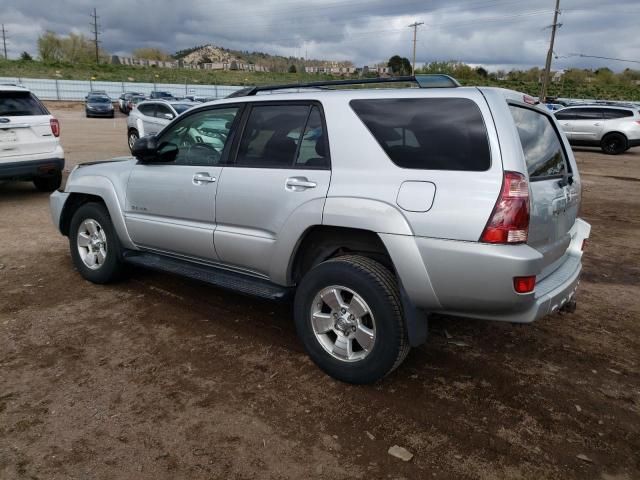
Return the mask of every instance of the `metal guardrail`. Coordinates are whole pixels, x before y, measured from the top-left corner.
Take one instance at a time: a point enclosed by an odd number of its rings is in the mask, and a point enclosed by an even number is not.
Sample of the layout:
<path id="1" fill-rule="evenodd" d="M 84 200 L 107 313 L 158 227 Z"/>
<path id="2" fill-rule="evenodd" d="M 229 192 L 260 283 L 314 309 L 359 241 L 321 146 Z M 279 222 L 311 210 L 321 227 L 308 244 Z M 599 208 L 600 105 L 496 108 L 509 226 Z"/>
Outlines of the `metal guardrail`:
<path id="1" fill-rule="evenodd" d="M 86 80 L 39 79 L 18 77 L 0 77 L 0 84 L 5 83 L 20 84 L 29 89 L 43 100 L 57 100 L 80 101 L 84 100 L 87 93 L 92 90 L 102 90 L 115 100 L 123 93 L 129 91 L 140 92 L 148 96 L 152 91 L 166 91 L 178 97 L 189 95 L 194 95 L 206 97 L 223 98 L 244 87 L 240 86 L 218 85 L 148 83 L 130 82 L 110 82 Z"/>

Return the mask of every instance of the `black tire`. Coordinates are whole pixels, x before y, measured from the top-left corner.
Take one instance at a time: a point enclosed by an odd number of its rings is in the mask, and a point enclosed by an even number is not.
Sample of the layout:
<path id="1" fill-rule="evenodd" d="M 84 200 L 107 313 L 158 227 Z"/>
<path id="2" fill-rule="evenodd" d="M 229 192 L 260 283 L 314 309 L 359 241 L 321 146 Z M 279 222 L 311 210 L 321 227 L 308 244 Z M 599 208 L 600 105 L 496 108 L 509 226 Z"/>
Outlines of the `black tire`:
<path id="1" fill-rule="evenodd" d="M 103 204 L 93 202 L 84 204 L 74 213 L 70 223 L 69 236 L 70 251 L 74 265 L 84 278 L 94 283 L 101 284 L 111 283 L 121 278 L 126 270 L 122 257 L 122 249 L 108 212 Z M 86 265 L 80 255 L 78 244 L 78 237 L 81 224 L 87 219 L 92 219 L 96 221 L 104 232 L 106 239 L 106 254 L 104 262 L 98 267 L 93 269 Z"/>
<path id="2" fill-rule="evenodd" d="M 349 255 L 328 260 L 316 266 L 304 276 L 297 289 L 294 305 L 294 317 L 298 335 L 311 359 L 327 374 L 338 380 L 355 384 L 368 384 L 377 381 L 390 373 L 402 363 L 410 349 L 403 318 L 399 289 L 394 275 L 380 263 L 366 257 L 355 255 Z M 362 359 L 350 362 L 335 358 L 328 352 L 314 333 L 311 317 L 312 304 L 317 294 L 325 288 L 333 285 L 343 286 L 358 294 L 368 305 L 375 320 L 375 340 L 369 353 Z"/>
<path id="3" fill-rule="evenodd" d="M 625 152 L 629 148 L 627 139 L 624 134 L 618 133 L 609 133 L 602 139 L 601 144 L 601 148 L 604 153 L 612 155 L 617 155 Z"/>
<path id="4" fill-rule="evenodd" d="M 139 139 L 139 134 L 137 130 L 135 129 L 130 129 L 128 133 L 128 144 L 130 151 L 132 151 L 135 141 Z"/>
<path id="5" fill-rule="evenodd" d="M 57 171 L 54 173 L 46 176 L 33 178 L 33 182 L 36 189 L 42 192 L 52 192 L 60 188 L 62 181 L 62 171 Z"/>

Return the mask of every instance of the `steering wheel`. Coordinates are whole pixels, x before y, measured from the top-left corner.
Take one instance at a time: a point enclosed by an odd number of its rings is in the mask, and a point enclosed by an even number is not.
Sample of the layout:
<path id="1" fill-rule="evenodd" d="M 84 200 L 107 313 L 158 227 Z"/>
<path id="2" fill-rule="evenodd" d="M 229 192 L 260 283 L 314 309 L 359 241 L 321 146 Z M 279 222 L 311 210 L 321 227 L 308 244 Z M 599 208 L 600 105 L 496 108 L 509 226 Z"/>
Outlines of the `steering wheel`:
<path id="1" fill-rule="evenodd" d="M 191 164 L 194 159 L 193 156 L 199 160 L 201 155 L 205 155 L 210 158 L 210 164 L 214 165 L 221 159 L 221 154 L 212 146 L 208 144 L 200 142 L 193 142 L 188 146 L 185 157 L 187 163 Z"/>

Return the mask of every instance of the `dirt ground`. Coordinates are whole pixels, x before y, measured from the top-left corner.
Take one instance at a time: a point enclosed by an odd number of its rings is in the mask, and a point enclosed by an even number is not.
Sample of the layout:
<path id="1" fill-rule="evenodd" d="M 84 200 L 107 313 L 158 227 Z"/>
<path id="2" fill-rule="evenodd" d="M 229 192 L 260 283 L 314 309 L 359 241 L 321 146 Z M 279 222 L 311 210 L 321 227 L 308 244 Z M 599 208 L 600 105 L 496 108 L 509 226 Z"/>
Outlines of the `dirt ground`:
<path id="1" fill-rule="evenodd" d="M 592 479 L 640 479 L 640 150 L 613 158 L 593 149 L 576 152 L 584 182 L 582 215 L 593 227 L 584 262 L 584 273 L 575 314 L 550 316 L 528 326 L 439 317 L 431 321 L 429 343 L 413 350 L 404 365 L 378 385 L 361 387 L 345 385 L 325 376 L 309 361 L 296 338 L 289 307 L 248 298 L 176 277 L 140 270 L 124 283 L 101 287 L 84 281 L 71 265 L 67 241 L 51 224 L 47 197 L 28 184 L 0 184 L 0 479 L 208 479 L 277 478 Z M 126 154 L 125 117 L 86 120 L 79 109 L 55 104 L 51 110 L 60 118 L 68 168 L 79 162 Z M 396 443 L 416 455 L 406 464 L 386 453 Z"/>

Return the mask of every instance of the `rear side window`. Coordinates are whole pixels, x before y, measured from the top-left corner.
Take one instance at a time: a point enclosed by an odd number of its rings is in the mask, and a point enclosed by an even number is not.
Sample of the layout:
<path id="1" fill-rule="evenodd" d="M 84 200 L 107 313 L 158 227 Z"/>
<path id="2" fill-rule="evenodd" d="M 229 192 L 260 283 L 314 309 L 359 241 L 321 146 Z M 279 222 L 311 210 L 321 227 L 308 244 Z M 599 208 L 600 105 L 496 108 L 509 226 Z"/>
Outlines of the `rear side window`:
<path id="1" fill-rule="evenodd" d="M 236 162 L 238 166 L 259 167 L 292 167 L 298 150 L 298 146 L 306 124 L 310 109 L 309 105 L 267 105 L 252 107 L 240 145 Z"/>
<path id="2" fill-rule="evenodd" d="M 410 99 L 379 99 L 353 100 L 349 103 L 354 111 L 367 127 L 394 164 L 402 168 L 436 170 L 481 171 L 489 169 L 491 163 L 489 146 L 486 128 L 479 108 L 472 100 L 460 98 L 412 98 Z"/>
<path id="3" fill-rule="evenodd" d="M 542 114 L 531 109 L 510 105 L 510 109 L 516 125 L 524 154 L 530 180 L 541 179 L 546 177 L 562 175 L 566 173 L 566 165 L 564 153 L 559 137 L 549 118 Z"/>
<path id="4" fill-rule="evenodd" d="M 14 91 L 0 91 L 0 116 L 20 116 L 43 115 L 48 115 L 49 113 L 46 109 L 30 92 Z"/>
<path id="5" fill-rule="evenodd" d="M 602 109 L 598 108 L 577 108 L 573 110 L 575 120 L 598 120 L 603 118 L 603 113 Z"/>
<path id="6" fill-rule="evenodd" d="M 615 109 L 602 109 L 603 113 L 605 119 L 616 119 L 630 117 L 635 116 L 631 110 Z"/>

